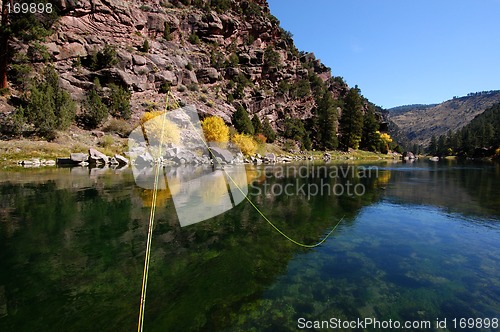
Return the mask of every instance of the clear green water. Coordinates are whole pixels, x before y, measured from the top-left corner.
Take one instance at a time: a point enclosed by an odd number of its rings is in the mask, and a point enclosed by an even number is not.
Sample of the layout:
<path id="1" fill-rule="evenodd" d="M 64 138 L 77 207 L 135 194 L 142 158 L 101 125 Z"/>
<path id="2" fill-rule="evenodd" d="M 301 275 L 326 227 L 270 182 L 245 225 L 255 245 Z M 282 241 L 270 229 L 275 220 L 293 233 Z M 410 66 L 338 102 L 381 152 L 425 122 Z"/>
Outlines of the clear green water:
<path id="1" fill-rule="evenodd" d="M 305 249 L 295 246 L 278 234 L 246 202 L 211 220 L 183 228 L 179 226 L 172 200 L 162 196 L 154 234 L 145 323 L 145 331 L 293 331 L 298 329 L 298 319 L 315 320 L 373 318 L 398 321 L 500 317 L 500 166 L 493 164 L 443 164 L 422 161 L 414 164 L 381 164 L 378 177 L 341 179 L 363 184 L 367 190 L 363 196 L 252 196 L 253 200 L 263 212 L 290 236 L 306 243 L 317 242 L 344 215 L 344 220 L 333 235 L 317 249 Z M 0 172 L 0 331 L 129 331 L 136 330 L 150 196 L 135 185 L 131 172 L 106 171 L 101 173 L 80 169 L 42 169 Z M 274 184 L 296 183 L 296 178 L 267 179 Z M 321 179 L 311 178 L 300 181 L 311 183 Z M 264 184 L 255 181 L 255 189 Z"/>

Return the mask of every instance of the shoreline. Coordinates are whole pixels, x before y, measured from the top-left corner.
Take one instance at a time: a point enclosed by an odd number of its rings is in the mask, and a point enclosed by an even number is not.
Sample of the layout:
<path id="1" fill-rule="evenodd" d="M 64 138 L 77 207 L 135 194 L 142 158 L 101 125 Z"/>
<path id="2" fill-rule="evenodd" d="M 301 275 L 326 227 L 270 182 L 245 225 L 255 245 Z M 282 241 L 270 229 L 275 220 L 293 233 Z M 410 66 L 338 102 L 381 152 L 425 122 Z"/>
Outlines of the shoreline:
<path id="1" fill-rule="evenodd" d="M 128 150 L 127 138 L 123 138 L 113 135 L 100 135 L 100 137 L 91 134 L 84 138 L 77 135 L 70 137 L 62 137 L 53 142 L 41 141 L 43 140 L 36 141 L 24 139 L 1 141 L 0 154 L 0 166 L 2 169 L 14 167 L 23 167 L 18 163 L 25 160 L 36 159 L 55 160 L 58 158 L 66 158 L 72 153 L 88 153 L 89 148 L 94 148 L 102 152 L 107 155 L 122 154 Z M 262 155 L 268 153 L 273 153 L 279 156 L 292 158 L 296 161 L 324 161 L 324 155 L 328 153 L 330 162 L 374 161 L 384 161 L 401 160 L 401 155 L 392 153 L 384 155 L 379 153 L 357 150 L 346 152 L 334 150 L 335 151 L 303 151 L 287 152 L 275 145 L 267 144 L 257 152 Z"/>
<path id="2" fill-rule="evenodd" d="M 53 142 L 49 142 L 41 140 L 18 139 L 14 140 L 1 140 L 0 149 L 0 169 L 7 169 L 19 167 L 24 167 L 18 163 L 27 160 L 36 159 L 45 160 L 51 160 L 55 162 L 57 158 L 66 158 L 72 153 L 88 153 L 89 148 L 94 148 L 107 155 L 124 154 L 128 149 L 128 142 L 127 138 L 123 138 L 116 135 L 111 135 L 100 132 L 93 132 L 84 136 L 76 134 L 70 135 L 64 135 Z M 402 161 L 402 155 L 395 153 L 383 154 L 360 150 L 353 150 L 346 152 L 337 150 L 329 151 L 301 151 L 287 152 L 283 150 L 278 146 L 273 144 L 267 144 L 256 152 L 262 156 L 268 153 L 272 153 L 281 158 L 291 158 L 293 162 L 303 162 L 305 161 L 342 163 L 349 162 L 370 162 L 393 161 Z M 456 156 L 447 156 L 439 160 L 456 160 L 499 161 L 499 159 L 492 157 L 469 159 L 463 159 Z M 419 159 L 430 159 L 430 156 L 418 155 Z M 325 153 L 329 155 L 328 161 L 324 159 Z M 42 165 L 42 167 L 54 167 L 54 165 Z M 291 162 L 279 162 L 279 164 L 286 164 Z"/>

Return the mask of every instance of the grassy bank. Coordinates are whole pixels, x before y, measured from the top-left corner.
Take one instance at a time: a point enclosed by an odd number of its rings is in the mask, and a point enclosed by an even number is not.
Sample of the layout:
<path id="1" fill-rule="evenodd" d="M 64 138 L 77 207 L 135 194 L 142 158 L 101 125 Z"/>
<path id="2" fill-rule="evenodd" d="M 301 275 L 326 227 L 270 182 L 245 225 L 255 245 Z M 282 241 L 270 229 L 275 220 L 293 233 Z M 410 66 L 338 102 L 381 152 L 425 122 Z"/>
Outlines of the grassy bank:
<path id="1" fill-rule="evenodd" d="M 65 132 L 60 134 L 58 138 L 53 142 L 29 140 L 27 139 L 0 141 L 0 166 L 4 167 L 16 165 L 20 161 L 36 158 L 40 159 L 53 160 L 57 158 L 67 158 L 72 152 L 87 152 L 91 146 L 108 155 L 112 155 L 116 153 L 122 154 L 127 151 L 128 147 L 126 138 L 122 138 L 116 135 L 104 134 L 101 132 L 95 132 L 79 131 L 70 133 Z M 400 159 L 390 154 L 383 154 L 365 151 L 355 150 L 349 152 L 335 151 L 328 151 L 332 161 L 363 160 L 387 160 Z M 257 152 L 263 155 L 267 153 L 273 153 L 277 155 L 284 155 L 293 157 L 298 156 L 305 158 L 312 156 L 316 160 L 322 160 L 325 153 L 324 151 L 303 151 L 299 153 L 292 153 L 282 150 L 279 146 L 272 144 L 267 144 L 260 147 Z"/>
<path id="2" fill-rule="evenodd" d="M 116 135 L 105 134 L 101 132 L 93 132 L 83 131 L 75 131 L 71 133 L 65 132 L 60 133 L 57 139 L 51 142 L 40 140 L 19 139 L 15 140 L 0 141 L 0 166 L 11 166 L 17 164 L 18 161 L 27 160 L 35 158 L 48 160 L 52 159 L 69 157 L 70 153 L 77 152 L 87 152 L 91 146 L 108 155 L 112 155 L 116 153 L 123 153 L 127 148 L 127 140 Z"/>

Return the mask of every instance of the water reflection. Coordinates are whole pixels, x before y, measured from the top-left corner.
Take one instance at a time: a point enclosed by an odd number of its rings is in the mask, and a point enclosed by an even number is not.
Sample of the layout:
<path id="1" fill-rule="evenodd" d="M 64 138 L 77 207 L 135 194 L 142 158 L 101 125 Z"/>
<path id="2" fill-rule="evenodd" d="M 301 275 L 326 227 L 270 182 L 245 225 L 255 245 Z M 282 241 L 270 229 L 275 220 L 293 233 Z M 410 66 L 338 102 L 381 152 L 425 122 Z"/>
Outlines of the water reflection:
<path id="1" fill-rule="evenodd" d="M 420 161 L 413 164 L 397 167 L 381 167 L 381 174 L 390 173 L 392 178 L 391 182 L 387 187 L 387 196 L 402 202 L 420 205 L 432 205 L 445 208 L 450 211 L 466 214 L 486 215 L 499 215 L 500 197 L 497 193 L 500 186 L 500 171 L 499 164 L 471 162 L 465 164 L 451 161 L 440 163 L 425 161 Z"/>
<path id="2" fill-rule="evenodd" d="M 300 242 L 315 243 L 344 215 L 345 220 L 327 243 L 316 250 L 299 249 L 273 230 L 248 203 L 243 203 L 207 221 L 181 228 L 171 196 L 185 190 L 171 180 L 160 201 L 153 241 L 145 329 L 166 331 L 231 330 L 295 330 L 298 316 L 318 319 L 365 317 L 402 319 L 448 317 L 453 313 L 475 317 L 496 314 L 500 289 L 498 278 L 499 258 L 498 198 L 494 190 L 500 179 L 498 167 L 468 166 L 415 163 L 411 165 L 384 165 L 376 177 L 359 177 L 359 172 L 328 180 L 330 184 L 363 184 L 366 190 L 363 195 L 254 195 L 250 198 L 281 229 Z M 111 170 L 95 175 L 81 169 L 50 169 L 0 173 L 0 331 L 63 330 L 133 330 L 136 324 L 151 192 L 136 186 L 130 171 L 116 173 Z M 246 168 L 246 182 L 251 186 L 322 183 L 323 177 L 266 176 L 261 167 Z M 212 193 L 198 199 L 210 201 L 229 191 L 215 182 L 208 186 Z M 178 168 L 175 174 L 190 174 L 186 170 Z"/>

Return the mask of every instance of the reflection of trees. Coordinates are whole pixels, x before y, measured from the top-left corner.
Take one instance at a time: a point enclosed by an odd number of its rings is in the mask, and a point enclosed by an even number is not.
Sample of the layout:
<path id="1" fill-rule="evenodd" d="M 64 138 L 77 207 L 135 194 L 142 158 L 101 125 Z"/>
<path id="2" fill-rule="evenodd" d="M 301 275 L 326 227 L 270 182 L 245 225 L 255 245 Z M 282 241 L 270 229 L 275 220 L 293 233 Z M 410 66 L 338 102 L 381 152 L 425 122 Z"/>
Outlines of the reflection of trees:
<path id="1" fill-rule="evenodd" d="M 156 204 L 157 207 L 162 207 L 166 206 L 167 202 L 171 200 L 172 196 L 178 193 L 180 189 L 181 185 L 179 179 L 175 178 L 171 178 L 168 182 L 162 175 L 159 180 L 165 180 L 165 184 L 166 188 L 157 190 Z M 143 189 L 137 188 L 137 190 L 141 190 L 141 196 L 143 204 L 143 207 L 151 207 L 153 200 L 153 195 L 154 191 L 151 189 Z"/>
<path id="2" fill-rule="evenodd" d="M 18 224 L 6 237 L 8 225 L 2 216 L 0 250 L 0 270 L 9 272 L 0 274 L 0 285 L 4 285 L 10 314 L 0 320 L 0 329 L 14 327 L 18 330 L 89 330 L 96 326 L 103 330 L 121 330 L 135 328 L 137 314 L 150 200 L 149 193 L 137 189 L 130 174 L 122 174 L 117 182 L 114 174 L 108 173 L 100 176 L 97 184 L 90 183 L 83 188 L 73 189 L 70 182 L 64 189 L 55 185 L 57 180 L 33 184 L 0 185 L 1 198 L 9 202 L 8 219 Z M 184 228 L 178 226 L 173 204 L 162 205 L 157 211 L 157 219 L 153 242 L 145 328 L 173 331 L 178 330 L 220 330 L 231 324 L 232 314 L 244 304 L 256 301 L 269 284 L 284 272 L 291 257 L 302 249 L 292 244 L 274 231 L 248 203 L 243 202 L 228 212 L 205 222 Z M 303 196 L 252 197 L 253 201 L 275 224 L 300 242 L 314 243 L 344 215 L 348 224 L 360 208 L 377 200 L 380 194 L 376 189 L 376 179 L 355 179 L 367 185 L 366 195 L 359 197 L 315 197 L 309 200 Z M 170 191 L 160 191 L 159 200 L 167 203 L 175 188 L 169 180 Z M 251 167 L 247 172 L 247 181 L 251 181 L 259 175 Z M 283 183 L 291 179 L 269 179 L 273 183 Z"/>
<path id="3" fill-rule="evenodd" d="M 218 173 L 213 173 L 213 175 L 204 176 L 199 183 L 202 196 L 203 202 L 210 204 L 218 205 L 222 198 L 223 200 L 228 193 L 228 189 L 227 184 L 222 172 Z"/>
<path id="4" fill-rule="evenodd" d="M 400 169 L 394 168 L 391 172 L 391 179 L 386 192 L 388 196 L 414 204 L 432 205 L 449 209 L 461 213 L 467 214 L 472 213 L 482 215 L 494 213 L 498 213 L 498 206 L 500 206 L 500 197 L 497 193 L 500 185 L 500 171 L 499 166 L 494 164 L 462 163 L 450 162 L 446 165 L 438 164 L 430 164 L 425 160 L 411 165 L 416 169 Z"/>
<path id="5" fill-rule="evenodd" d="M 458 177 L 463 187 L 469 194 L 474 202 L 484 209 L 484 214 L 498 214 L 498 208 L 500 205 L 500 195 L 497 194 L 500 187 L 500 165 L 497 163 L 491 164 L 471 163 L 472 169 L 462 168 L 458 170 Z"/>

